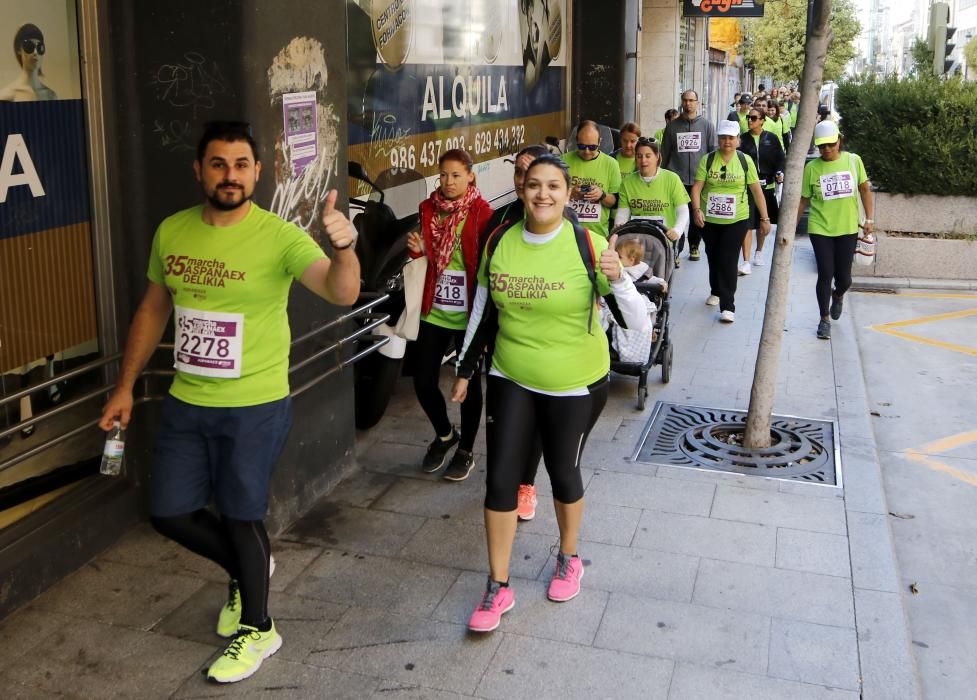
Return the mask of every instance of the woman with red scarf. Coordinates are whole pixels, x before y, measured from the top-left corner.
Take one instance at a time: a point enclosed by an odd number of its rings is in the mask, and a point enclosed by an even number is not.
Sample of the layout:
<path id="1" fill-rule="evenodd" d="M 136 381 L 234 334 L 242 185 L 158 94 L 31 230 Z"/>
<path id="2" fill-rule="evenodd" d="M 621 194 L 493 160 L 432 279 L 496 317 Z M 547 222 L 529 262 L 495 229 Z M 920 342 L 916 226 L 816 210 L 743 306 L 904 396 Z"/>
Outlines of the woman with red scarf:
<path id="1" fill-rule="evenodd" d="M 443 477 L 457 482 L 466 479 L 474 465 L 473 448 L 479 425 L 483 403 L 480 382 L 474 382 L 461 408 L 461 433 L 449 421 L 445 400 L 438 385 L 443 358 L 452 342 L 460 354 L 470 313 L 479 255 L 479 238 L 493 212 L 475 185 L 472 160 L 467 151 L 452 148 L 439 158 L 440 185 L 420 206 L 421 232 L 408 235 L 408 250 L 412 258 L 427 256 L 427 267 L 422 300 L 421 315 L 414 355 L 414 388 L 419 402 L 437 432 L 425 455 L 422 470 L 431 474 L 444 466 L 448 453 L 453 446 L 457 448 Z"/>

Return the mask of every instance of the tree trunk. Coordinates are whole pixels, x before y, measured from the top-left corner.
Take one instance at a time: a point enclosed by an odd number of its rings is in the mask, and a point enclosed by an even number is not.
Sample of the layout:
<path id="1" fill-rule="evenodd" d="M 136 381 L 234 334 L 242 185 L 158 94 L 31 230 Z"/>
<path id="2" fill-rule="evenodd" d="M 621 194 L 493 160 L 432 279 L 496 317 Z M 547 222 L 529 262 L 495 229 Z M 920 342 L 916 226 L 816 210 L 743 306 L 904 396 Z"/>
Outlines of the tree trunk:
<path id="1" fill-rule="evenodd" d="M 831 0 L 808 0 L 811 4 L 805 51 L 805 60 L 800 89 L 802 95 L 799 116 L 787 162 L 778 226 L 770 272 L 763 327 L 757 357 L 743 445 L 748 448 L 770 447 L 771 442 L 771 424 L 781 343 L 784 326 L 795 232 L 798 220 L 802 178 L 808 146 L 811 142 L 818 109 L 819 97 L 827 50 L 831 37 L 830 24 Z"/>

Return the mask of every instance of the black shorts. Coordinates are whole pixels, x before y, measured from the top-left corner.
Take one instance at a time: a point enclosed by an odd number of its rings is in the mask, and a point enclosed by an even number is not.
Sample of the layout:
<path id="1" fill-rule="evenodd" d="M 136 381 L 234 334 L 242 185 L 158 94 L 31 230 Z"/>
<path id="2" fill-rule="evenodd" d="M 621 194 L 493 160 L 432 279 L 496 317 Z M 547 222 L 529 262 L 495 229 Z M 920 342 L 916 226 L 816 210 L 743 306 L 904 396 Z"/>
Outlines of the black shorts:
<path id="1" fill-rule="evenodd" d="M 155 444 L 150 477 L 151 516 L 170 517 L 187 514 L 206 507 L 213 496 L 219 514 L 238 520 L 252 521 L 265 519 L 268 503 L 269 485 L 273 468 L 284 447 L 291 425 L 291 399 L 287 397 L 277 401 L 246 407 L 205 407 L 189 404 L 168 394 L 163 406 L 161 425 Z"/>
<path id="2" fill-rule="evenodd" d="M 771 225 L 777 224 L 779 219 L 779 206 L 776 199 L 776 188 L 767 189 L 763 188 L 764 196 Z M 749 198 L 751 230 L 759 228 L 759 213 L 752 195 Z"/>

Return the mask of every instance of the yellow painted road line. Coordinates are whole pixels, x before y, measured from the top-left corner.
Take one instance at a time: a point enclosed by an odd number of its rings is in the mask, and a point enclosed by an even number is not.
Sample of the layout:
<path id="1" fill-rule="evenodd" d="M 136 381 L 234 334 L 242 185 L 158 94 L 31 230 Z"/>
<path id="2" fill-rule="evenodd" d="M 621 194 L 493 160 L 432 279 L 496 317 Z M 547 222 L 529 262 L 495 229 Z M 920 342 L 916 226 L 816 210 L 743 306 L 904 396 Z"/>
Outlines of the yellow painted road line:
<path id="1" fill-rule="evenodd" d="M 973 431 L 962 433 L 935 441 L 923 447 L 922 451 L 928 453 L 949 451 L 973 442 L 977 442 L 977 430 Z"/>
<path id="2" fill-rule="evenodd" d="M 966 483 L 977 486 L 977 474 L 971 473 L 957 469 L 946 464 L 927 453 L 949 451 L 977 441 L 977 430 L 974 430 L 946 437 L 930 443 L 919 449 L 908 449 L 903 452 L 909 459 L 925 465 L 931 469 L 946 474 Z"/>
<path id="3" fill-rule="evenodd" d="M 907 449 L 904 453 L 909 459 L 925 465 L 931 469 L 948 475 L 973 486 L 977 486 L 977 475 L 957 469 L 946 464 L 917 450 L 911 449 Z"/>
<path id="4" fill-rule="evenodd" d="M 977 315 L 977 309 L 967 309 L 959 311 L 933 315 L 907 320 L 869 326 L 869 329 L 918 343 L 949 350 L 972 356 L 977 357 L 977 348 L 937 340 L 896 330 L 900 328 L 934 322 L 957 319 Z"/>

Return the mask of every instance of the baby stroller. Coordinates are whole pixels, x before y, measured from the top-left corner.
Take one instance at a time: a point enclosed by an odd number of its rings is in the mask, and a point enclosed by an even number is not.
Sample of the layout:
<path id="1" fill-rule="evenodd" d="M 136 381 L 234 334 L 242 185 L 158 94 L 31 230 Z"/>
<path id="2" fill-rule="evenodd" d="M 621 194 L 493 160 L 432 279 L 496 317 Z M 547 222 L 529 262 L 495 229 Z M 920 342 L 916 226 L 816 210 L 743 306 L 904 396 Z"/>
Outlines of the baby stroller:
<path id="1" fill-rule="evenodd" d="M 670 337 L 669 318 L 671 285 L 674 268 L 674 247 L 665 234 L 666 229 L 656 221 L 635 219 L 615 229 L 619 242 L 633 238 L 641 240 L 645 249 L 644 260 L 649 266 L 648 275 L 664 279 L 668 284 L 667 291 L 663 291 L 659 282 L 637 281 L 635 287 L 657 307 L 657 313 L 653 324 L 650 350 L 645 361 L 623 361 L 613 343 L 613 333 L 608 332 L 611 343 L 611 370 L 618 373 L 639 378 L 637 401 L 637 408 L 643 411 L 648 396 L 647 381 L 648 372 L 656 364 L 661 365 L 663 384 L 670 381 L 673 357 L 673 345 Z"/>

